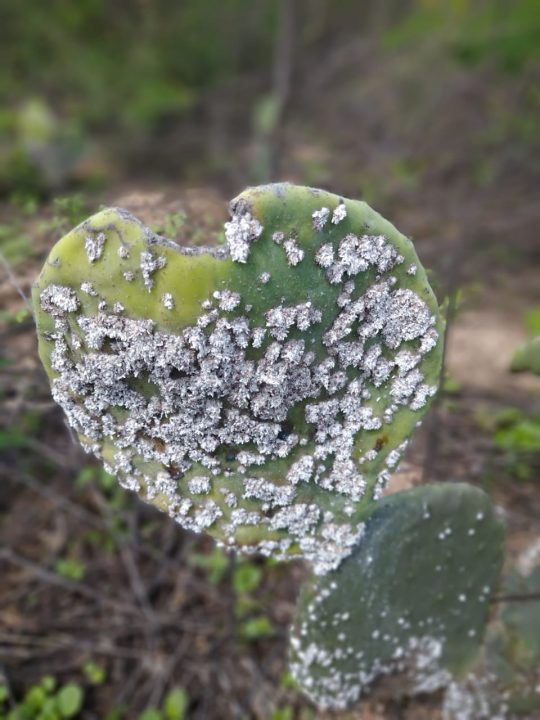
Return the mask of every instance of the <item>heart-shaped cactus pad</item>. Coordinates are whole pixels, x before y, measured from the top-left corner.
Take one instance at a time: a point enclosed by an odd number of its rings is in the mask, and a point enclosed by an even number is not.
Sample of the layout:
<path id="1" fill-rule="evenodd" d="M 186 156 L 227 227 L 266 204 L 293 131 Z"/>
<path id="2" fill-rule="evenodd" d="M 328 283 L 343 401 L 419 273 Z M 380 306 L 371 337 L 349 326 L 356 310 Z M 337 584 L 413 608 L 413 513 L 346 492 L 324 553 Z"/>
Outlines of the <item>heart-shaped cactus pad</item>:
<path id="1" fill-rule="evenodd" d="M 86 449 L 99 457 L 122 485 L 166 511 L 186 528 L 207 532 L 226 545 L 284 558 L 303 557 L 312 561 L 318 574 L 338 566 L 363 532 L 362 510 L 381 492 L 436 389 L 440 367 L 443 328 L 435 298 L 410 240 L 363 202 L 347 200 L 323 191 L 283 183 L 248 189 L 230 203 L 231 214 L 221 247 L 186 249 L 157 235 L 124 210 L 106 209 L 87 220 L 55 244 L 33 289 L 41 358 L 51 379 L 53 394 Z"/>

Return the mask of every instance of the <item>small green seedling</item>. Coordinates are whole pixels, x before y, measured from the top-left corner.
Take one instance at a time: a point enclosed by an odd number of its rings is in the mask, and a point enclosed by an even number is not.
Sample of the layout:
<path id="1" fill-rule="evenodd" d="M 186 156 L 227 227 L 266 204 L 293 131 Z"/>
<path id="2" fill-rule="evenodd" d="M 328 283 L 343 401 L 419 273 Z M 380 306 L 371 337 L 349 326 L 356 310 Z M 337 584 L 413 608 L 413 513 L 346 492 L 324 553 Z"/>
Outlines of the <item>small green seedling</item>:
<path id="1" fill-rule="evenodd" d="M 86 566 L 79 560 L 72 557 L 65 557 L 67 558 L 62 558 L 57 561 L 55 567 L 57 573 L 62 577 L 75 582 L 79 582 L 83 580 L 86 574 Z"/>
<path id="2" fill-rule="evenodd" d="M 26 691 L 21 701 L 12 698 L 6 686 L 0 684 L 0 719 L 5 720 L 66 720 L 78 717 L 83 707 L 84 699 L 84 691 L 77 683 L 68 683 L 59 687 L 56 680 L 53 676 L 46 676 Z"/>
<path id="3" fill-rule="evenodd" d="M 189 698 L 187 692 L 181 687 L 175 687 L 168 692 L 165 698 L 161 709 L 151 708 L 147 708 L 138 716 L 138 720 L 184 720 L 189 706 Z"/>
<path id="4" fill-rule="evenodd" d="M 90 684 L 98 686 L 103 684 L 107 678 L 107 672 L 104 666 L 91 660 L 84 664 L 83 669 L 84 673 Z"/>
<path id="5" fill-rule="evenodd" d="M 192 552 L 189 557 L 189 561 L 192 566 L 203 568 L 207 573 L 209 581 L 213 584 L 218 584 L 225 578 L 229 565 L 229 560 L 227 555 L 222 548 L 216 547 L 209 553 L 204 553 Z"/>

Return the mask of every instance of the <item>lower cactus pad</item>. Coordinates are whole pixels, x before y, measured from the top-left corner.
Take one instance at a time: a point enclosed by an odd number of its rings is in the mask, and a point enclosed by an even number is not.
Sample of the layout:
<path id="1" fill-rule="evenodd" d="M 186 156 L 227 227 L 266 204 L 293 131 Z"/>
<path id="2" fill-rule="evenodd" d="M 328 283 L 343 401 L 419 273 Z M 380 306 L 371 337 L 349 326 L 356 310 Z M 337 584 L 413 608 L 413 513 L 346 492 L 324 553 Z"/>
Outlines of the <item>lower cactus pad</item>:
<path id="1" fill-rule="evenodd" d="M 338 569 L 308 583 L 301 593 L 291 641 L 291 669 L 299 685 L 319 706 L 340 709 L 353 704 L 376 680 L 394 673 L 402 673 L 400 689 L 415 693 L 429 692 L 448 685 L 455 676 L 462 676 L 478 656 L 492 594 L 496 588 L 502 563 L 503 532 L 487 496 L 472 486 L 458 484 L 426 486 L 390 496 L 379 503 L 366 523 L 364 534 L 351 556 L 344 560 Z"/>

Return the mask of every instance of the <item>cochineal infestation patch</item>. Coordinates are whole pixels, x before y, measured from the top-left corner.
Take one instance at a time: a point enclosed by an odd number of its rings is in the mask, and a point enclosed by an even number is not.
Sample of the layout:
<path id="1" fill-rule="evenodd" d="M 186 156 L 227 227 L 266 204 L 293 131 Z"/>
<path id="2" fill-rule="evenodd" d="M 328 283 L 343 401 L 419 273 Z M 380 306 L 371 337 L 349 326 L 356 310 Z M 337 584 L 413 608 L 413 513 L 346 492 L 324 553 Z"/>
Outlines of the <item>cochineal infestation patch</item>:
<path id="1" fill-rule="evenodd" d="M 350 555 L 335 572 L 308 580 L 302 587 L 290 638 L 291 672 L 298 685 L 320 708 L 345 709 L 369 693 L 376 682 L 381 690 L 385 679 L 399 674 L 399 693 L 403 696 L 430 693 L 461 682 L 479 661 L 480 645 L 497 587 L 503 561 L 504 529 L 487 495 L 476 487 L 458 483 L 441 483 L 392 494 L 373 505 L 362 537 Z M 444 720 L 479 720 L 485 716 L 465 715 L 444 715 Z"/>
<path id="2" fill-rule="evenodd" d="M 435 298 L 411 242 L 363 202 L 347 200 L 323 191 L 283 183 L 248 189 L 230 203 L 231 219 L 225 225 L 224 242 L 216 248 L 184 248 L 157 235 L 124 210 L 108 209 L 93 216 L 60 240 L 51 252 L 33 290 L 41 357 L 50 378 L 53 394 L 86 450 L 95 454 L 123 486 L 163 509 L 188 530 L 209 532 L 224 545 L 282 558 L 308 558 L 319 575 L 338 566 L 363 533 L 362 507 L 379 496 L 435 392 L 440 369 L 443 328 Z"/>

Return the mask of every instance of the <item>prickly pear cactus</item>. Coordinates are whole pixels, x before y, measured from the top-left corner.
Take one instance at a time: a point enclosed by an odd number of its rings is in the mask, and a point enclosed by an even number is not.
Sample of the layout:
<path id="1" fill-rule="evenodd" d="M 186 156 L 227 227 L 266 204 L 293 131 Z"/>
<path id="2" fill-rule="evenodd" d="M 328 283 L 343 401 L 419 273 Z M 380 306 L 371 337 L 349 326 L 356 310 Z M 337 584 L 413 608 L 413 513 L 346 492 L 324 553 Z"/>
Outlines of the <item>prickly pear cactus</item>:
<path id="1" fill-rule="evenodd" d="M 320 707 L 344 708 L 355 702 L 377 679 L 398 672 L 403 674 L 399 689 L 414 693 L 429 692 L 445 686 L 455 677 L 464 675 L 478 655 L 491 597 L 497 584 L 502 561 L 503 530 L 485 493 L 468 484 L 426 486 L 389 496 L 374 506 L 363 536 L 352 554 L 333 572 L 307 583 L 301 594 L 291 640 L 291 669 L 300 686 Z"/>
<path id="2" fill-rule="evenodd" d="M 164 510 L 187 528 L 208 532 L 224 544 L 283 557 L 306 557 L 320 574 L 337 566 L 362 535 L 364 507 L 378 497 L 436 390 L 441 358 L 442 324 L 435 299 L 411 242 L 363 202 L 346 200 L 321 190 L 280 184 L 248 189 L 231 202 L 231 220 L 225 225 L 225 242 L 220 248 L 188 249 L 159 237 L 125 211 L 110 208 L 93 216 L 56 243 L 33 290 L 41 358 L 51 380 L 53 394 L 86 449 L 99 457 L 123 485 Z"/>
<path id="3" fill-rule="evenodd" d="M 540 707 L 540 539 L 523 553 L 509 573 L 500 594 L 512 598 L 509 602 L 501 603 L 498 613 L 488 627 L 483 650 L 474 668 L 461 680 L 452 682 L 446 691 L 443 706 L 443 720 L 506 720 L 510 718 L 537 718 Z"/>

